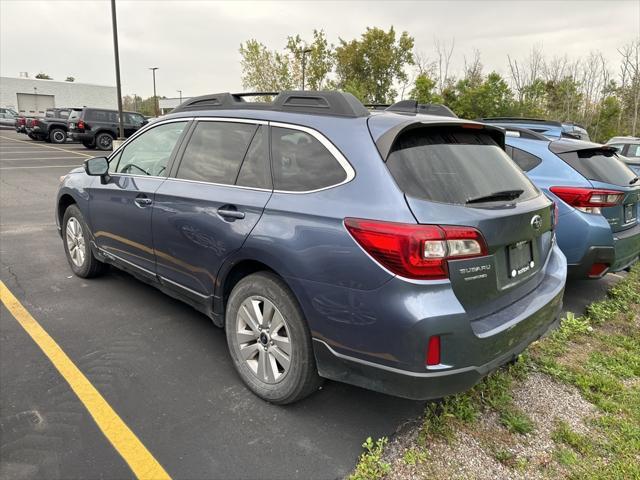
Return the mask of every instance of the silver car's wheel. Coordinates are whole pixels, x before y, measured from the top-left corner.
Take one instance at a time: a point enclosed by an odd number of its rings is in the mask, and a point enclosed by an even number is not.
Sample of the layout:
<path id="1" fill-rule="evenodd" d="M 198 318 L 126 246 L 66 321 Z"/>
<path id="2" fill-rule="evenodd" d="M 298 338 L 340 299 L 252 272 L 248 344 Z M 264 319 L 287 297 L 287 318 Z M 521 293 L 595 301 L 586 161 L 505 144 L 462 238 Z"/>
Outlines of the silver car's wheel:
<path id="1" fill-rule="evenodd" d="M 80 268 L 84 265 L 86 254 L 86 244 L 82 228 L 79 222 L 74 216 L 68 219 L 66 227 L 66 239 L 68 251 L 73 264 Z"/>
<path id="2" fill-rule="evenodd" d="M 235 336 L 240 354 L 252 372 L 259 380 L 268 384 L 274 384 L 283 380 L 289 371 L 291 360 L 291 338 L 286 320 L 274 304 L 266 298 L 259 296 L 252 296 L 242 302 L 236 317 L 236 327 Z"/>

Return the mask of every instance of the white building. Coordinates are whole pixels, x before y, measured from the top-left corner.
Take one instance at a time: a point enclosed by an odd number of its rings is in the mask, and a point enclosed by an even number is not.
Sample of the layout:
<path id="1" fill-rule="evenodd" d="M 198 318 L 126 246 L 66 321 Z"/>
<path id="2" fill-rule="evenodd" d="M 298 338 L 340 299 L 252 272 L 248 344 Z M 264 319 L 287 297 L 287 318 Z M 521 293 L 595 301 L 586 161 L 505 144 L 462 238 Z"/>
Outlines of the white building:
<path id="1" fill-rule="evenodd" d="M 175 98 L 159 98 L 158 101 L 160 113 L 162 115 L 169 113 L 175 108 L 183 102 L 188 100 L 192 97 L 182 97 L 182 99 L 177 97 Z"/>
<path id="2" fill-rule="evenodd" d="M 115 86 L 108 86 L 27 78 L 0 77 L 0 106 L 12 108 L 21 114 L 30 115 L 44 115 L 47 108 L 60 107 L 91 107 L 117 109 L 117 92 Z"/>

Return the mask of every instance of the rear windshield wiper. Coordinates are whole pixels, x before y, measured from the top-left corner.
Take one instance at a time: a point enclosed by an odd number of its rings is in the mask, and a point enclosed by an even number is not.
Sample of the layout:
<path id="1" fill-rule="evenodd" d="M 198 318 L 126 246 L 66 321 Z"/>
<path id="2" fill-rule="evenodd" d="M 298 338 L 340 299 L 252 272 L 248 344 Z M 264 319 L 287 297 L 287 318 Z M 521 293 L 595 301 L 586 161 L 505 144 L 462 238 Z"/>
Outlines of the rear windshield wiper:
<path id="1" fill-rule="evenodd" d="M 639 181 L 640 179 L 640 177 L 637 176 L 628 183 L 631 185 L 632 185 Z"/>
<path id="2" fill-rule="evenodd" d="M 513 200 L 517 198 L 525 191 L 521 189 L 516 190 L 507 190 L 495 192 L 490 194 L 468 199 L 465 204 L 479 203 L 493 201 L 506 200 Z"/>

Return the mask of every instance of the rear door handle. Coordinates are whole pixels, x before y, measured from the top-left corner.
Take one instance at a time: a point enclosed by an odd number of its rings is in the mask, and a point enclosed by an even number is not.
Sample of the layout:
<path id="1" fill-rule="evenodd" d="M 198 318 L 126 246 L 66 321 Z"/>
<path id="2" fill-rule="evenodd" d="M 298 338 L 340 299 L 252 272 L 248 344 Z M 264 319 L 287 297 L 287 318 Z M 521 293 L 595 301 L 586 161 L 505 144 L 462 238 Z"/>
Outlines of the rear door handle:
<path id="1" fill-rule="evenodd" d="M 144 208 L 145 207 L 150 206 L 153 202 L 151 198 L 146 197 L 146 195 L 140 195 L 136 197 L 134 201 L 138 207 Z"/>
<path id="2" fill-rule="evenodd" d="M 225 207 L 220 207 L 217 211 L 219 215 L 225 218 L 240 219 L 245 219 L 245 213 L 238 211 L 235 207 L 231 206 L 223 206 Z"/>

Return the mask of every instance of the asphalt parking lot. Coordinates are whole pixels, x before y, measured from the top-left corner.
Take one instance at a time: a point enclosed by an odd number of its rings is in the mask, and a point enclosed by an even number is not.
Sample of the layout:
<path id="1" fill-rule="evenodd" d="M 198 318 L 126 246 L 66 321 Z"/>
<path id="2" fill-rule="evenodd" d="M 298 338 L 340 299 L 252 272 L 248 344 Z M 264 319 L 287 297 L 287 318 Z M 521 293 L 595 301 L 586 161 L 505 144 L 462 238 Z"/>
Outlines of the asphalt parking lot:
<path id="1" fill-rule="evenodd" d="M 403 400 L 328 381 L 320 392 L 299 403 L 285 408 L 267 404 L 251 394 L 236 375 L 227 354 L 224 332 L 191 308 L 114 269 L 99 279 L 87 281 L 71 275 L 53 217 L 55 194 L 59 177 L 93 153 L 77 143 L 53 146 L 4 129 L 0 131 L 0 249 L 2 281 L 87 378 L 172 478 L 206 479 L 217 478 L 341 478 L 353 468 L 365 437 L 390 436 L 406 421 L 420 415 L 425 403 Z M 4 305 L 0 309 L 0 435 L 1 478 L 132 478 L 133 472 L 103 434 L 74 392 Z M 601 297 L 618 276 L 610 275 L 598 282 L 571 282 L 567 287 L 564 309 L 580 313 L 588 303 Z"/>

